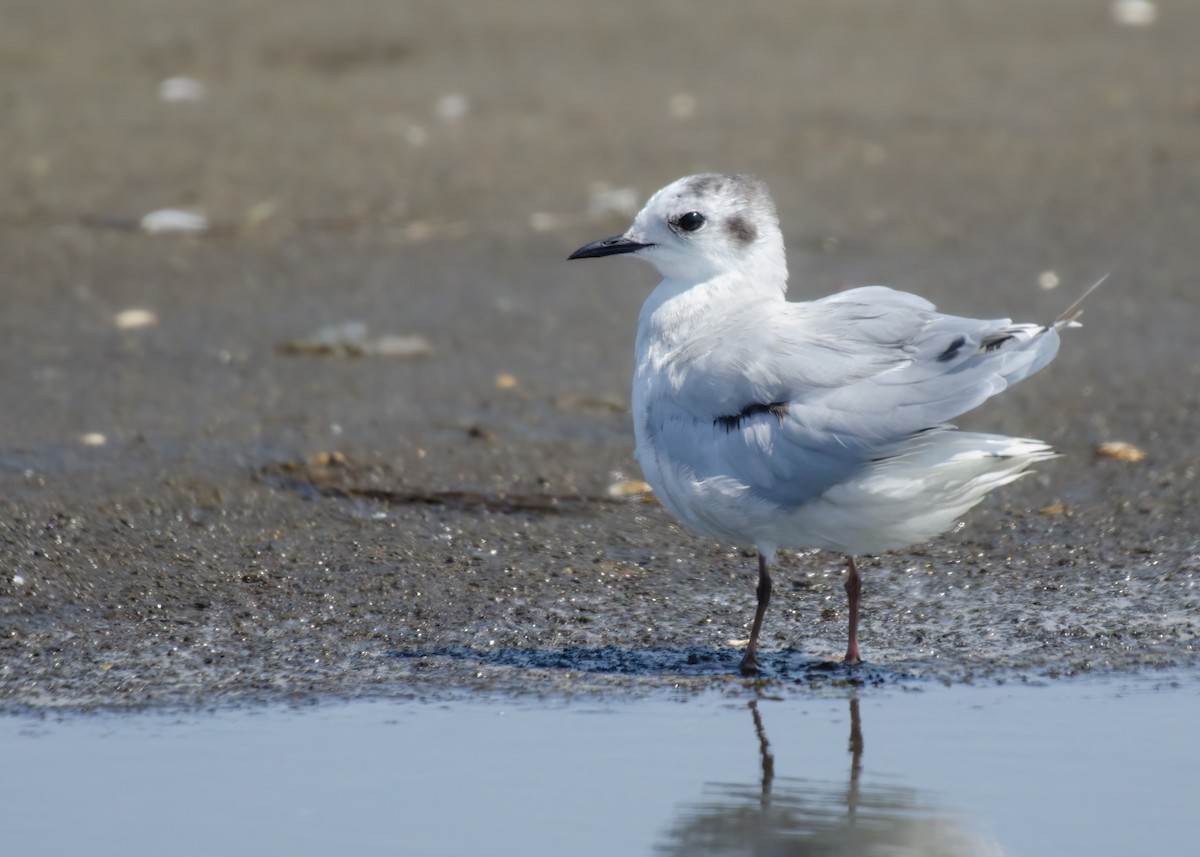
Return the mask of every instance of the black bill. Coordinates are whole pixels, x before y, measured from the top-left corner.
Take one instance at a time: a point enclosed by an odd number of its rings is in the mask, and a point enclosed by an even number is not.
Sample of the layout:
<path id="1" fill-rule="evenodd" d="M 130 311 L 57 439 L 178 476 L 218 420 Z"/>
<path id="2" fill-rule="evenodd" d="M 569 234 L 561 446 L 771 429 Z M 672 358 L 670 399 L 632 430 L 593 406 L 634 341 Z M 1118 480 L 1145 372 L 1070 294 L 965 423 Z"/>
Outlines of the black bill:
<path id="1" fill-rule="evenodd" d="M 618 235 L 587 244 L 577 250 L 569 256 L 567 260 L 615 255 L 634 252 L 653 245 L 646 243 L 636 242 L 622 235 Z"/>

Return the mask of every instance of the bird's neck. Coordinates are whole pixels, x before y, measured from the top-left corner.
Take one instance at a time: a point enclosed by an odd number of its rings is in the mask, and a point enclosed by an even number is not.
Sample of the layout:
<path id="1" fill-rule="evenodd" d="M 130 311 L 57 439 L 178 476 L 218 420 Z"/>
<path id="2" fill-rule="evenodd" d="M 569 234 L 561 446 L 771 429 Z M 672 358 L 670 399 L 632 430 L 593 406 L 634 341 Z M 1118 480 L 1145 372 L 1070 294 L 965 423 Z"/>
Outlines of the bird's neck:
<path id="1" fill-rule="evenodd" d="M 785 303 L 786 271 L 782 275 L 748 277 L 741 273 L 730 272 L 717 275 L 701 282 L 667 278 L 658 284 L 645 301 L 639 317 L 639 340 L 653 339 L 664 345 L 681 344 L 690 340 L 699 332 L 720 325 L 723 318 L 752 304 Z"/>

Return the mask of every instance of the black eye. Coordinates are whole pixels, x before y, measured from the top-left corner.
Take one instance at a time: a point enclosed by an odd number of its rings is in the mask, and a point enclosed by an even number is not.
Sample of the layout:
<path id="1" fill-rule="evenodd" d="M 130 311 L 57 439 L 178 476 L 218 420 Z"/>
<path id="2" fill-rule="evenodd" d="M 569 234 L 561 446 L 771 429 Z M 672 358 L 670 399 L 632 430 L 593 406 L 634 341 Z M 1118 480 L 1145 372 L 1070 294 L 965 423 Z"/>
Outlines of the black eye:
<path id="1" fill-rule="evenodd" d="M 681 215 L 676 222 L 678 228 L 686 232 L 693 232 L 699 229 L 706 221 L 705 216 L 698 211 L 692 211 Z"/>

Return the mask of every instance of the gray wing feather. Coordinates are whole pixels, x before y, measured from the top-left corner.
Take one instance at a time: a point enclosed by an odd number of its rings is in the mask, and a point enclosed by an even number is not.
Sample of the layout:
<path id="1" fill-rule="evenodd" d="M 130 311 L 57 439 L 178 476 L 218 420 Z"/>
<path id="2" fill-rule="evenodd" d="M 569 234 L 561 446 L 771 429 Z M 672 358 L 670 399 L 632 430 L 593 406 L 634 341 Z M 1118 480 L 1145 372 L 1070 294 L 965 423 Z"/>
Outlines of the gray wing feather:
<path id="1" fill-rule="evenodd" d="M 915 434 L 944 424 L 1048 364 L 1060 344 L 1054 326 L 961 318 L 937 313 L 932 303 L 913 295 L 878 286 L 851 290 L 816 301 L 773 308 L 774 315 L 748 323 L 758 334 L 753 354 L 715 347 L 708 358 L 704 394 L 690 398 L 686 391 L 654 420 L 661 441 L 699 478 L 732 478 L 773 503 L 799 505 L 898 449 Z M 695 423 L 706 418 L 713 422 L 713 437 L 706 443 L 696 442 Z M 731 413 L 704 413 L 700 402 L 720 401 Z M 725 385 L 719 396 L 713 396 L 712 383 Z M 743 337 L 725 337 L 723 343 L 745 342 Z"/>

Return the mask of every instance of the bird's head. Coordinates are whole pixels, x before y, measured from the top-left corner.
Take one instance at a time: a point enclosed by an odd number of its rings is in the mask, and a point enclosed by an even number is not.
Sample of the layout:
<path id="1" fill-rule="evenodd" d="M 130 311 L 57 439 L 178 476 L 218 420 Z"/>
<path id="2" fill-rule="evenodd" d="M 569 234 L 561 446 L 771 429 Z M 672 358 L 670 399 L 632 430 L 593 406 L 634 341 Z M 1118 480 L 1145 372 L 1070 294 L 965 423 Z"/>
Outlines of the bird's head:
<path id="1" fill-rule="evenodd" d="M 575 251 L 569 259 L 631 254 L 652 264 L 667 280 L 701 282 L 726 273 L 740 272 L 756 279 L 774 280 L 780 288 L 786 282 L 786 262 L 774 204 L 764 183 L 752 176 L 708 173 L 681 178 L 654 194 L 625 233 L 588 244 Z"/>

